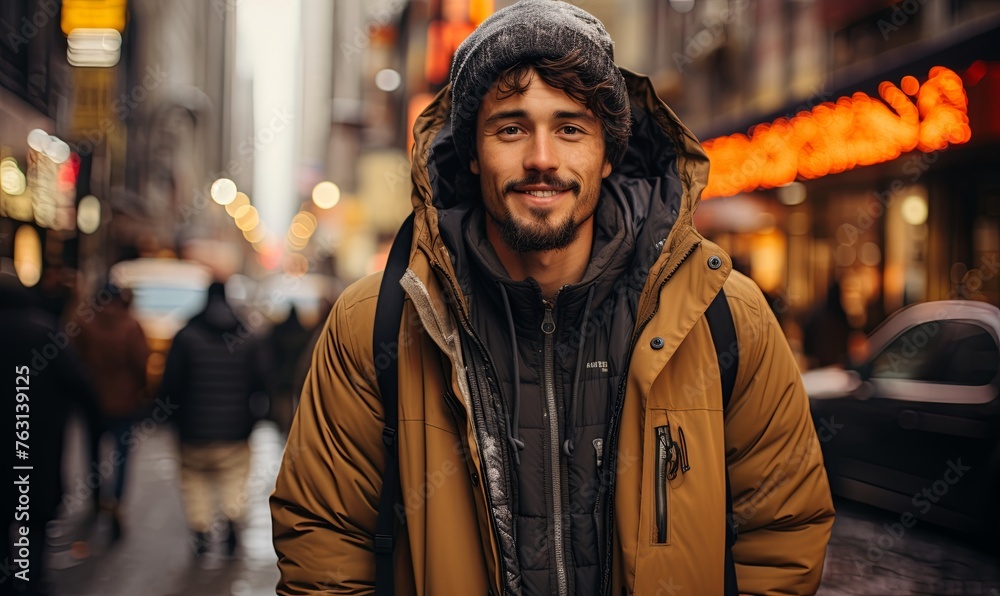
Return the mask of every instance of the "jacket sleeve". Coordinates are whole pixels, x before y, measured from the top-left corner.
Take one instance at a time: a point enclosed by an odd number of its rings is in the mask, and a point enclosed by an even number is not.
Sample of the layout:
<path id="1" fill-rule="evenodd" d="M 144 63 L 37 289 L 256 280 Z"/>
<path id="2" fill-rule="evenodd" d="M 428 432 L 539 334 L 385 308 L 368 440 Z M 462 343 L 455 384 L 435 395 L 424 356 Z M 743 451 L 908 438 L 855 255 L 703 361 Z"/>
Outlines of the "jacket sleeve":
<path id="1" fill-rule="evenodd" d="M 373 295 L 358 299 L 356 292 L 347 292 L 334 308 L 317 343 L 270 503 L 273 525 L 273 537 L 281 577 L 276 589 L 280 595 L 325 594 L 373 594 L 375 571 L 373 538 L 385 459 L 382 437 L 383 410 L 377 390 L 370 339 L 376 299 Z"/>
<path id="2" fill-rule="evenodd" d="M 834 514 L 827 477 L 800 374 L 781 328 L 759 290 L 747 278 L 740 276 L 728 283 L 726 289 L 736 324 L 740 354 L 739 370 L 731 404 L 726 413 L 726 451 L 733 496 L 733 515 L 739 534 L 733 550 L 740 592 L 744 594 L 812 594 L 818 590 Z"/>

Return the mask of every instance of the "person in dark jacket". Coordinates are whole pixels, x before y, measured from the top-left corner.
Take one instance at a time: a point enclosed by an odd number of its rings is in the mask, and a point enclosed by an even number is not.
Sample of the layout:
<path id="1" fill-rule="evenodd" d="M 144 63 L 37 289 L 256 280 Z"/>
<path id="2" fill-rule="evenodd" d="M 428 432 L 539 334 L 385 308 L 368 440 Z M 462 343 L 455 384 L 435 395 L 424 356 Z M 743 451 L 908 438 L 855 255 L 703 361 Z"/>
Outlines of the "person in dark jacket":
<path id="1" fill-rule="evenodd" d="M 5 428 L 14 430 L 15 443 L 9 451 L 8 470 L 13 471 L 13 486 L 4 490 L 4 536 L 0 543 L 0 563 L 8 567 L 10 576 L 1 579 L 10 586 L 14 594 L 46 594 L 46 524 L 57 517 L 58 508 L 63 496 L 62 467 L 65 428 L 69 415 L 77 409 L 99 429 L 100 421 L 96 395 L 69 339 L 72 327 L 58 328 L 54 316 L 30 308 L 28 293 L 14 276 L 0 273 L 0 358 L 4 391 L 9 391 L 4 410 Z"/>
<path id="2" fill-rule="evenodd" d="M 803 329 L 805 353 L 809 360 L 809 368 L 815 368 L 849 364 L 848 356 L 848 346 L 852 329 L 847 314 L 842 305 L 841 286 L 838 281 L 833 281 L 828 289 L 825 302 L 809 313 Z"/>
<path id="3" fill-rule="evenodd" d="M 303 352 L 309 344 L 311 332 L 302 325 L 296 307 L 292 304 L 286 319 L 273 327 L 267 341 L 268 358 L 271 363 L 272 378 L 270 384 L 272 396 L 271 415 L 282 433 L 288 433 L 297 396 L 293 392 L 301 389 L 301 385 L 297 383 L 296 368 Z"/>
<path id="4" fill-rule="evenodd" d="M 258 416 L 253 403 L 264 398 L 266 381 L 261 360 L 259 342 L 239 320 L 225 298 L 225 286 L 215 282 L 209 287 L 206 307 L 177 333 L 168 353 L 161 392 L 177 405 L 176 423 L 180 444 L 182 496 L 189 526 L 194 536 L 194 555 L 200 556 L 205 553 L 214 534 L 216 511 L 214 492 L 218 488 L 221 512 L 225 520 L 227 553 L 234 555 L 237 541 L 236 527 L 243 514 L 246 502 L 245 487 L 250 463 L 249 435 Z"/>
<path id="5" fill-rule="evenodd" d="M 104 425 L 113 440 L 112 449 L 106 460 L 111 466 L 103 465 L 100 452 L 101 433 L 91 430 L 91 455 L 92 467 L 99 472 L 103 483 L 111 482 L 112 490 L 95 489 L 92 494 L 95 511 L 101 506 L 111 514 L 113 542 L 120 539 L 122 532 L 120 506 L 124 491 L 129 449 L 126 444 L 143 406 L 146 386 L 146 367 L 149 351 L 146 337 L 138 321 L 131 314 L 127 297 L 119 287 L 109 283 L 99 291 L 93 304 L 100 304 L 101 308 L 79 309 L 72 321 L 80 328 L 73 342 L 93 379 L 99 398 Z"/>

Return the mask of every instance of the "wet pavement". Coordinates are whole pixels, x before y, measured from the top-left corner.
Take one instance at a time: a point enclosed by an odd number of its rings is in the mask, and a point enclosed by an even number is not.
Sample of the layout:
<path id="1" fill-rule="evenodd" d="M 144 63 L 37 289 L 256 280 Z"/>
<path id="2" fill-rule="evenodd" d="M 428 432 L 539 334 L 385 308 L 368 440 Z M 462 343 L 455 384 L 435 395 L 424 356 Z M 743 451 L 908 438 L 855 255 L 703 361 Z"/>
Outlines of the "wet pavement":
<path id="1" fill-rule="evenodd" d="M 230 559 L 222 555 L 221 531 L 209 553 L 200 560 L 194 559 L 180 501 L 177 447 L 173 434 L 167 428 L 151 428 L 138 443 L 127 484 L 123 518 L 126 533 L 120 542 L 110 545 L 110 523 L 103 515 L 95 522 L 79 507 L 65 515 L 49 532 L 54 552 L 51 562 L 54 594 L 108 596 L 226 595 L 239 596 L 273 594 L 278 575 L 270 538 L 270 521 L 267 502 L 280 461 L 283 439 L 274 425 L 260 424 L 251 437 L 252 456 L 248 508 L 237 557 Z M 921 524 L 894 535 L 891 528 L 898 515 L 846 502 L 837 502 L 838 515 L 829 547 L 820 595 L 973 594 L 1000 596 L 1000 557 L 974 545 L 968 538 Z M 86 491 L 71 475 L 87 468 L 83 430 L 74 423 L 67 441 L 67 489 L 73 502 L 75 494 L 86 498 Z"/>
<path id="2" fill-rule="evenodd" d="M 921 522 L 909 529 L 899 525 L 900 515 L 846 501 L 836 501 L 837 515 L 828 549 L 820 596 L 829 596 L 842 594 L 861 595 L 900 595 L 907 594 L 1000 596 L 1000 544 L 993 535 L 993 545 L 984 545 L 985 540 L 974 539 Z"/>
<path id="3" fill-rule="evenodd" d="M 117 596 L 217 595 L 250 596 L 273 594 L 278 575 L 270 537 L 271 529 L 267 498 L 272 489 L 279 465 L 283 441 L 275 425 L 259 424 L 251 436 L 251 467 L 248 489 L 247 512 L 235 558 L 230 559 L 223 554 L 224 530 L 218 531 L 208 553 L 200 559 L 193 558 L 190 534 L 185 523 L 180 494 L 178 449 L 174 434 L 165 428 L 153 428 L 141 436 L 136 450 L 131 454 L 123 507 L 124 538 L 111 545 L 109 520 L 105 514 L 95 520 L 80 507 L 73 507 L 76 496 L 87 497 L 87 489 L 73 478 L 72 473 L 87 469 L 83 429 L 74 423 L 67 439 L 67 491 L 71 510 L 49 531 L 53 552 L 50 564 L 53 594 Z"/>

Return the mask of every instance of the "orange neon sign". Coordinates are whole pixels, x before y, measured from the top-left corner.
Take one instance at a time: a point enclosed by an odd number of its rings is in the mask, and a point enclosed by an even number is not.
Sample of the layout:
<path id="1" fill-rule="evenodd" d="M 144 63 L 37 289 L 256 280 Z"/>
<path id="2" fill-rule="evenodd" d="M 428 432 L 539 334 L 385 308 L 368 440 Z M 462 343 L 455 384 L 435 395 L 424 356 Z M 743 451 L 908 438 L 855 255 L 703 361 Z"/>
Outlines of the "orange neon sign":
<path id="1" fill-rule="evenodd" d="M 961 78 L 951 70 L 941 66 L 931 68 L 928 80 L 921 86 L 913 76 L 905 76 L 898 87 L 887 80 L 879 85 L 880 100 L 859 92 L 832 102 L 825 102 L 790 119 L 784 118 L 752 127 L 749 136 L 741 133 L 711 139 L 702 143 L 711 163 L 708 183 L 702 198 L 729 196 L 758 189 L 781 186 L 797 179 L 812 179 L 849 170 L 855 167 L 886 162 L 914 149 L 930 152 L 946 148 L 950 144 L 966 143 L 971 135 L 967 110 L 968 102 Z"/>

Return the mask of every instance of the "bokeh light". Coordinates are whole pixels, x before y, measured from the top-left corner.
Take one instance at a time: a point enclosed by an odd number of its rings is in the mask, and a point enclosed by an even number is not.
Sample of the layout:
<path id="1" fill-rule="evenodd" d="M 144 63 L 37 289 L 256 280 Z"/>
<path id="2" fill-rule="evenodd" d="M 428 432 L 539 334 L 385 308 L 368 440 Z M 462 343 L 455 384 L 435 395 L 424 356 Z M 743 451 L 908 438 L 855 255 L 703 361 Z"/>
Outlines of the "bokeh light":
<path id="1" fill-rule="evenodd" d="M 221 205 L 227 205 L 233 202 L 237 195 L 238 191 L 235 182 L 227 178 L 219 178 L 211 185 L 210 195 L 215 202 Z"/>
<path id="2" fill-rule="evenodd" d="M 242 207 L 251 205 L 249 198 L 244 192 L 237 192 L 232 201 L 225 206 L 227 212 L 231 217 L 235 217 L 236 213 Z"/>
<path id="3" fill-rule="evenodd" d="M 20 225 L 15 233 L 14 242 L 14 253 L 13 257 L 15 272 L 21 283 L 26 287 L 32 287 L 37 284 L 41 277 L 42 259 L 42 248 L 40 238 L 34 227 L 30 225 Z"/>
<path id="4" fill-rule="evenodd" d="M 341 192 L 339 188 L 335 183 L 328 181 L 324 181 L 317 184 L 314 188 L 312 194 L 312 199 L 316 206 L 322 209 L 328 209 L 333 207 L 340 201 Z"/>
<path id="5" fill-rule="evenodd" d="M 912 226 L 920 225 L 926 222 L 928 215 L 928 208 L 926 200 L 922 196 L 916 195 L 912 195 L 905 198 L 901 204 L 901 214 L 904 221 Z"/>
<path id="6" fill-rule="evenodd" d="M 885 81 L 879 86 L 880 101 L 860 92 L 833 102 L 825 102 L 796 116 L 754 126 L 748 135 L 740 133 L 711 139 L 702 143 L 711 163 L 708 183 L 702 198 L 729 196 L 762 188 L 775 188 L 799 179 L 813 179 L 863 166 L 886 162 L 915 149 L 927 153 L 943 149 L 950 145 L 966 143 L 971 137 L 968 113 L 968 100 L 960 77 L 952 70 L 937 66 L 930 69 L 928 80 L 915 91 L 907 78 L 902 84 L 915 92 L 915 101 L 891 82 Z"/>
<path id="7" fill-rule="evenodd" d="M 78 206 L 77 217 L 77 226 L 81 233 L 86 234 L 91 234 L 95 232 L 100 225 L 101 217 L 101 205 L 99 199 L 92 195 L 88 195 L 82 198 Z"/>

